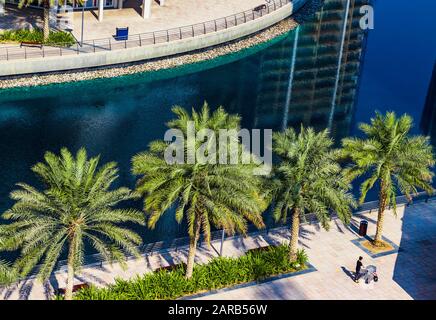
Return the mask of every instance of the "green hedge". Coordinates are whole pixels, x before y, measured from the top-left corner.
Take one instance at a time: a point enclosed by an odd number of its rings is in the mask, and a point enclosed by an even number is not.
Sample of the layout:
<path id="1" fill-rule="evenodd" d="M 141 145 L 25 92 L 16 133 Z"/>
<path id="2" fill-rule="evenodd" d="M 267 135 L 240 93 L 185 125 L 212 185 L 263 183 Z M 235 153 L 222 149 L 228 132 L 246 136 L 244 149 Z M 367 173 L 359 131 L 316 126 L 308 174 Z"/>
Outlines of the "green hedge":
<path id="1" fill-rule="evenodd" d="M 7 41 L 16 42 L 36 42 L 43 43 L 43 34 L 42 30 L 36 29 L 31 30 L 23 29 L 21 30 L 9 30 L 0 32 L 0 42 L 9 42 Z M 51 31 L 48 39 L 45 43 L 47 44 L 69 46 L 76 43 L 75 39 L 70 33 L 61 31 Z"/>
<path id="2" fill-rule="evenodd" d="M 306 268 L 307 262 L 307 256 L 304 250 L 299 251 L 297 262 L 293 264 L 289 263 L 288 246 L 282 245 L 263 251 L 255 251 L 238 258 L 216 258 L 207 264 L 195 266 L 192 279 L 187 280 L 184 276 L 184 268 L 180 267 L 172 271 L 160 271 L 156 273 L 148 273 L 130 280 L 116 279 L 115 283 L 105 288 L 90 287 L 79 291 L 73 297 L 78 300 L 142 300 L 165 299 L 173 299 L 188 295 L 231 286 L 256 280 L 260 280 L 275 275 L 298 271 Z"/>

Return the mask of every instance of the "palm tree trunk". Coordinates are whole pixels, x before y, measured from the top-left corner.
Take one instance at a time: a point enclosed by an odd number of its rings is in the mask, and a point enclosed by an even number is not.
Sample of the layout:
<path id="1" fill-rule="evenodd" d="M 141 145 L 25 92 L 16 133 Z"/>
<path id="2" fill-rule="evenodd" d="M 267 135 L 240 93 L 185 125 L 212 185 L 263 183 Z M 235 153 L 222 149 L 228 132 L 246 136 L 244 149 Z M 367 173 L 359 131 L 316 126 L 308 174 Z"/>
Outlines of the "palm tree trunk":
<path id="1" fill-rule="evenodd" d="M 300 223 L 299 210 L 296 208 L 293 209 L 292 221 L 291 232 L 291 236 L 289 246 L 289 258 L 290 262 L 295 262 L 297 259 L 298 239 L 299 237 L 299 229 Z"/>
<path id="2" fill-rule="evenodd" d="M 379 209 L 378 216 L 377 224 L 376 233 L 374 240 L 374 244 L 377 245 L 379 245 L 382 241 L 382 237 L 384 218 L 384 209 L 383 211 Z"/>
<path id="3" fill-rule="evenodd" d="M 195 258 L 197 245 L 200 234 L 200 230 L 201 226 L 200 222 L 197 218 L 196 226 L 194 231 L 194 235 L 190 238 L 190 243 L 188 256 L 187 263 L 187 268 L 185 277 L 188 279 L 192 277 Z"/>
<path id="4" fill-rule="evenodd" d="M 50 29 L 49 28 L 50 10 L 50 0 L 44 0 L 43 27 L 43 38 L 45 43 L 48 40 L 49 36 Z"/>
<path id="5" fill-rule="evenodd" d="M 374 245 L 379 245 L 382 241 L 382 235 L 383 229 L 384 217 L 386 206 L 387 201 L 386 188 L 384 181 L 381 181 L 381 186 L 379 196 L 379 203 L 378 216 L 376 230 L 376 234 L 374 240 Z"/>
<path id="6" fill-rule="evenodd" d="M 73 241 L 71 241 L 69 250 L 68 259 L 67 263 L 68 263 L 66 287 L 65 294 L 65 300 L 72 300 L 73 292 L 74 271 L 74 251 L 72 247 L 73 247 Z"/>

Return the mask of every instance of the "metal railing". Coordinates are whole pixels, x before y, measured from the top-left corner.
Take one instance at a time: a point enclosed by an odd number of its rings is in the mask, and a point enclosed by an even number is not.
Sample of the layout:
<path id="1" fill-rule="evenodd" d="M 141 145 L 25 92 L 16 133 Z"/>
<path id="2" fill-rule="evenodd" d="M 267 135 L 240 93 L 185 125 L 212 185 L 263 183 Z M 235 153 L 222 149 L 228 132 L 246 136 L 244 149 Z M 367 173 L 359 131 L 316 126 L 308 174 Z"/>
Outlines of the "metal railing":
<path id="1" fill-rule="evenodd" d="M 115 37 L 90 40 L 86 40 L 81 47 L 78 43 L 72 46 L 54 45 L 43 46 L 38 48 L 15 46 L 0 48 L 0 61 L 8 60 L 39 58 L 82 54 L 116 50 L 139 47 L 164 43 L 200 36 L 234 27 L 257 19 L 261 17 L 277 10 L 293 1 L 291 0 L 270 0 L 262 6 L 249 10 L 221 18 L 191 25 L 174 28 L 165 30 L 129 35 L 127 40 L 120 40 Z"/>

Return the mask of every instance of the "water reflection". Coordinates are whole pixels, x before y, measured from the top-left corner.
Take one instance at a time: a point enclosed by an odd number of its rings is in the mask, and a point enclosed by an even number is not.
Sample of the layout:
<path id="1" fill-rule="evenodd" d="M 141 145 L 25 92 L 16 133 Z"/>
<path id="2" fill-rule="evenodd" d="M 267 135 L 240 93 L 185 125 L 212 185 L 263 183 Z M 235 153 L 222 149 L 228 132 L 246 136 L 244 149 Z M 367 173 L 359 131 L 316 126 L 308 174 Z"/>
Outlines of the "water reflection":
<path id="1" fill-rule="evenodd" d="M 365 47 L 366 34 L 359 26 L 359 7 L 370 2 L 365 0 L 342 1 L 328 0 L 323 7 L 316 15 L 313 22 L 307 23 L 290 34 L 285 40 L 252 58 L 240 62 L 233 67 L 234 77 L 227 80 L 227 86 L 216 87 L 215 79 L 203 81 L 200 91 L 200 96 L 208 96 L 208 92 L 215 90 L 218 97 L 215 101 L 222 101 L 222 97 L 226 97 L 224 105 L 232 112 L 243 114 L 244 124 L 248 127 L 282 129 L 287 126 L 299 127 L 300 123 L 316 127 L 317 129 L 330 128 L 336 140 L 348 135 L 359 84 L 360 69 Z M 237 92 L 229 97 L 229 88 L 238 88 Z"/>
<path id="2" fill-rule="evenodd" d="M 91 155 L 100 154 L 103 162 L 116 160 L 120 168 L 119 184 L 134 187 L 134 178 L 130 173 L 130 160 L 133 155 L 147 148 L 148 142 L 162 137 L 166 129 L 165 124 L 172 116 L 170 109 L 175 103 L 186 107 L 201 106 L 205 99 L 213 106 L 223 105 L 229 112 L 241 114 L 245 128 L 270 128 L 280 130 L 287 126 L 299 127 L 300 123 L 320 129 L 329 127 L 336 141 L 349 134 L 359 83 L 361 64 L 365 48 L 365 34 L 359 27 L 359 7 L 369 0 L 326 0 L 324 5 L 313 19 L 288 35 L 284 40 L 251 56 L 214 68 L 158 80 L 147 75 L 137 75 L 113 79 L 107 79 L 26 89 L 0 91 L 0 212 L 12 205 L 7 196 L 16 182 L 22 181 L 35 185 L 39 184 L 29 170 L 32 165 L 41 160 L 46 150 L 57 151 L 64 146 L 74 151 L 84 145 Z M 173 215 L 166 215 L 160 222 L 155 231 L 147 232 L 146 241 L 155 241 L 184 235 L 184 229 L 176 225 Z"/>
<path id="3" fill-rule="evenodd" d="M 435 63 L 433 73 L 430 83 L 426 100 L 421 121 L 421 128 L 424 134 L 429 136 L 433 145 L 436 141 L 436 61 Z"/>

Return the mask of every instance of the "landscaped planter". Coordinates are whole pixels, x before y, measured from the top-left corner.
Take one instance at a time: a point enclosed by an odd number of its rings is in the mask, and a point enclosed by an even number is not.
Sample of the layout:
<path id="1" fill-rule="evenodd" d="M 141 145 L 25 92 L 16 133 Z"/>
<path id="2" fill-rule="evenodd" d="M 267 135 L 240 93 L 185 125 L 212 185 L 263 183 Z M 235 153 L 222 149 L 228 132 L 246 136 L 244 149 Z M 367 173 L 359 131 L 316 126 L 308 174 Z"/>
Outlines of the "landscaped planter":
<path id="1" fill-rule="evenodd" d="M 313 271 L 315 269 L 307 261 L 304 251 L 299 251 L 299 267 L 288 262 L 288 246 L 282 245 L 277 247 L 273 247 L 266 251 L 250 252 L 239 258 L 227 258 L 223 257 L 217 258 L 206 264 L 196 266 L 192 278 L 188 280 L 184 277 L 185 272 L 183 266 L 172 271 L 162 271 L 155 273 L 148 273 L 129 280 L 117 279 L 115 283 L 105 288 L 92 287 L 80 291 L 75 295 L 75 299 L 82 300 L 143 300 L 188 298 L 241 287 L 248 286 L 285 277 L 296 275 L 305 272 Z"/>
<path id="2" fill-rule="evenodd" d="M 298 271 L 294 271 L 278 275 L 271 276 L 262 280 L 253 281 L 239 284 L 224 288 L 207 291 L 202 293 L 198 293 L 180 298 L 180 300 L 199 298 L 205 296 L 229 291 L 253 286 L 278 280 L 292 277 L 316 271 L 318 270 L 308 262 L 305 267 Z"/>

